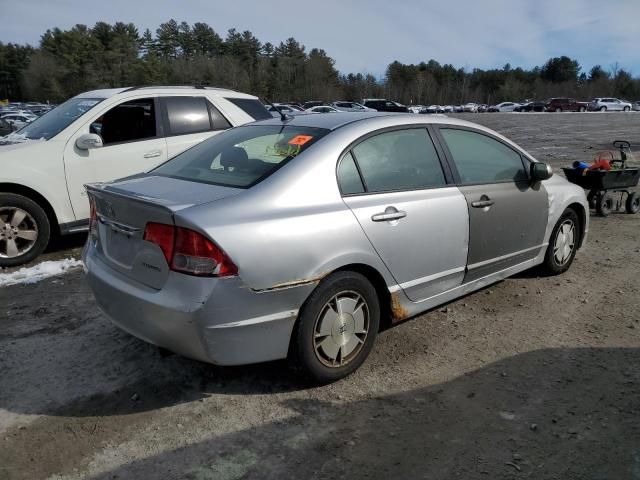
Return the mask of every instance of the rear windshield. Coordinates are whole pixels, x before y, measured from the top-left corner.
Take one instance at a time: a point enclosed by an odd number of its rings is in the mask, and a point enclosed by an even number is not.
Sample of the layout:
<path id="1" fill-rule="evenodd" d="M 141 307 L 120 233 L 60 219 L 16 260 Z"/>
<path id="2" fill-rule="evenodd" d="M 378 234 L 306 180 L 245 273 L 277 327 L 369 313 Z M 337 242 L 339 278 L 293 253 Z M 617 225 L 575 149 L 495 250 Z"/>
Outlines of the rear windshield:
<path id="1" fill-rule="evenodd" d="M 261 120 L 268 119 L 272 118 L 263 104 L 259 100 L 255 99 L 239 98 L 229 97 L 225 99 L 227 100 L 235 105 L 241 109 L 255 120 Z"/>
<path id="2" fill-rule="evenodd" d="M 154 174 L 192 181 L 239 188 L 248 188 L 260 182 L 306 149 L 330 131 L 325 129 L 281 125 L 249 125 L 228 130 L 213 137 L 180 154 L 151 172 Z"/>

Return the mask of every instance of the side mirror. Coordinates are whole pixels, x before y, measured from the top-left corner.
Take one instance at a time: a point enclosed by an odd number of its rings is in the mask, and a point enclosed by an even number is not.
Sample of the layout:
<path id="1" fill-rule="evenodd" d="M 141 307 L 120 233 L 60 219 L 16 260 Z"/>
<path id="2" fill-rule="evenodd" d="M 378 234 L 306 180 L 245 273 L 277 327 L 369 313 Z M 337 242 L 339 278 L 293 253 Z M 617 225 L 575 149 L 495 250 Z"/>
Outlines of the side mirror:
<path id="1" fill-rule="evenodd" d="M 533 182 L 543 181 L 549 179 L 553 174 L 553 170 L 551 166 L 547 164 L 540 162 L 535 162 L 531 164 L 530 171 L 530 175 Z"/>
<path id="2" fill-rule="evenodd" d="M 92 133 L 87 133 L 89 134 L 84 134 L 77 138 L 75 143 L 77 148 L 81 150 L 86 150 L 103 147 L 103 143 L 102 139 L 99 135 Z"/>

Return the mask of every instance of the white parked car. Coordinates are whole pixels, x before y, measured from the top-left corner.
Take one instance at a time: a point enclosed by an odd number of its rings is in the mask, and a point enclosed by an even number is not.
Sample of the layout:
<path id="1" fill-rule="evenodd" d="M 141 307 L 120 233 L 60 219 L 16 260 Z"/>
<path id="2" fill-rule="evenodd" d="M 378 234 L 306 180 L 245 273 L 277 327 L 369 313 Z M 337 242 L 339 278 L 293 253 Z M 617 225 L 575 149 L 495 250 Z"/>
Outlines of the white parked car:
<path id="1" fill-rule="evenodd" d="M 335 101 L 330 104 L 330 106 L 342 111 L 359 112 L 363 112 L 367 111 L 371 112 L 376 110 L 366 107 L 357 102 L 345 101 Z"/>
<path id="2" fill-rule="evenodd" d="M 606 98 L 594 98 L 589 104 L 589 110 L 594 111 L 630 111 L 632 107 L 631 103 L 614 98 L 608 97 Z"/>
<path id="3" fill-rule="evenodd" d="M 463 106 L 463 111 L 466 112 L 470 112 L 474 113 L 478 112 L 478 105 L 474 103 L 468 103 Z"/>
<path id="4" fill-rule="evenodd" d="M 520 104 L 513 102 L 503 102 L 489 108 L 489 111 L 498 112 L 513 112 Z"/>
<path id="5" fill-rule="evenodd" d="M 38 117 L 32 114 L 24 113 L 6 113 L 0 116 L 0 118 L 4 120 L 10 124 L 15 129 L 19 129 L 38 118 Z"/>
<path id="6" fill-rule="evenodd" d="M 306 110 L 306 112 L 313 113 L 341 113 L 342 111 L 330 106 L 326 105 L 320 105 L 322 106 L 318 106 L 312 107 Z"/>
<path id="7" fill-rule="evenodd" d="M 632 105 L 632 110 L 635 111 L 640 111 L 640 101 L 634 101 Z"/>
<path id="8" fill-rule="evenodd" d="M 0 267 L 19 265 L 31 260 L 44 250 L 51 235 L 72 233 L 87 230 L 90 212 L 84 184 L 113 180 L 150 170 L 188 148 L 227 128 L 272 117 L 257 97 L 224 89 L 197 87 L 135 87 L 91 91 L 76 96 L 15 132 L 0 138 L 0 162 L 2 166 L 0 194 Z"/>

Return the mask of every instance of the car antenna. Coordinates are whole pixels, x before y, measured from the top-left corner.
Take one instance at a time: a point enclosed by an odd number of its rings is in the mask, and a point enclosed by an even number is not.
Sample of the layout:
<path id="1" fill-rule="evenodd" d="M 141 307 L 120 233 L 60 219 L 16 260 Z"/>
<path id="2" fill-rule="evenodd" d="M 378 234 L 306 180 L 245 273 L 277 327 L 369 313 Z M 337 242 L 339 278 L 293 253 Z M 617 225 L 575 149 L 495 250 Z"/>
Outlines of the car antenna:
<path id="1" fill-rule="evenodd" d="M 266 102 L 271 106 L 280 114 L 280 118 L 282 122 L 284 122 L 292 119 L 292 117 L 286 114 L 275 105 L 269 99 L 265 98 Z"/>

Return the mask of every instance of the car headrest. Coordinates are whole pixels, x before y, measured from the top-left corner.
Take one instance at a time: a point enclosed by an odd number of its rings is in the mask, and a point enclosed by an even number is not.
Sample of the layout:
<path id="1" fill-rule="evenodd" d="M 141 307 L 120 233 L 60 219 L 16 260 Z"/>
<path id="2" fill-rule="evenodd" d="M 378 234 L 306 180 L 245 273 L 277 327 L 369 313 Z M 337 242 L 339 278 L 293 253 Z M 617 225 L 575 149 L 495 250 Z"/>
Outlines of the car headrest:
<path id="1" fill-rule="evenodd" d="M 222 166 L 226 169 L 232 167 L 235 169 L 240 169 L 247 168 L 249 163 L 248 156 L 246 152 L 243 148 L 239 147 L 232 147 L 232 148 L 224 150 L 221 155 L 220 162 Z"/>

